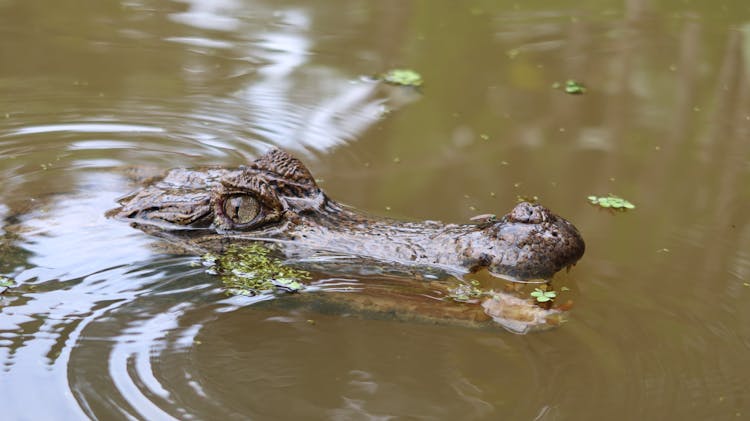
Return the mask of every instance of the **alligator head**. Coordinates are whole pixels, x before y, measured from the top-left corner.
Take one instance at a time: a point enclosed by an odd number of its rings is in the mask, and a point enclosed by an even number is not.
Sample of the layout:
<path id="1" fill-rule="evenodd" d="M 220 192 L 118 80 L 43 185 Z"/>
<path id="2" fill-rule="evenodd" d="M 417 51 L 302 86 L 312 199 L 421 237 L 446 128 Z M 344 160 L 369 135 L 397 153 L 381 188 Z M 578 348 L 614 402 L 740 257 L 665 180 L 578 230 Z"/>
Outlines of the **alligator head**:
<path id="1" fill-rule="evenodd" d="M 110 215 L 127 220 L 147 232 L 188 242 L 202 250 L 221 251 L 230 244 L 263 241 L 277 242 L 287 255 L 323 251 L 402 265 L 438 268 L 452 273 L 471 272 L 487 267 L 494 275 L 518 280 L 544 279 L 577 262 L 584 253 L 585 245 L 577 229 L 569 222 L 540 205 L 522 202 L 503 217 L 470 224 L 445 224 L 433 221 L 409 222 L 367 215 L 333 201 L 319 188 L 307 168 L 298 160 L 282 150 L 275 149 L 263 155 L 247 166 L 235 169 L 171 170 L 163 178 L 120 200 L 121 207 L 110 211 Z"/>

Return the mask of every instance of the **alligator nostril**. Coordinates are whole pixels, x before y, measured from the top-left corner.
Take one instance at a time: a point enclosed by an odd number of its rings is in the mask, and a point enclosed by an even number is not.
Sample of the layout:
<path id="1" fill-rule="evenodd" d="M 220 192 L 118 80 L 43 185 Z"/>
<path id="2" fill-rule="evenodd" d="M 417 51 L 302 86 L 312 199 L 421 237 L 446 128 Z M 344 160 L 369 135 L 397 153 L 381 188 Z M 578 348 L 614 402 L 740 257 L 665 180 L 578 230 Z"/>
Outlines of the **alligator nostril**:
<path id="1" fill-rule="evenodd" d="M 516 222 L 528 224 L 538 224 L 546 220 L 546 214 L 548 211 L 540 205 L 536 205 L 526 202 L 521 202 L 507 215 L 507 219 L 512 222 Z"/>

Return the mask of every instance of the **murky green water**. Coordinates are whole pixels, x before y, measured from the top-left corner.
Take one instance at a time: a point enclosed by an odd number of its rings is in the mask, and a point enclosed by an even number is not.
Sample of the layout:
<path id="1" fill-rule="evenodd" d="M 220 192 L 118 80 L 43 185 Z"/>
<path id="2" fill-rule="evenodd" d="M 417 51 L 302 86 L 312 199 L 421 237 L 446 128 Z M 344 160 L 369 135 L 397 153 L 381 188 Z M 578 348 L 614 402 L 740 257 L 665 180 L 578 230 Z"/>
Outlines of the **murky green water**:
<path id="1" fill-rule="evenodd" d="M 0 400 L 4 419 L 421 419 L 742 419 L 750 414 L 750 101 L 750 5 L 746 1 L 694 2 L 602 1 L 466 2 L 440 1 L 175 1 L 69 2 L 4 0 L 0 2 L 0 271 L 18 284 L 0 298 Z M 586 256 L 569 274 L 559 273 L 554 283 L 568 285 L 575 304 L 567 323 L 554 330 L 526 335 L 261 305 L 249 297 L 226 297 L 216 279 L 192 264 L 196 257 L 170 255 L 151 247 L 154 238 L 103 215 L 131 188 L 125 168 L 244 164 L 271 145 L 282 147 L 304 159 L 331 197 L 373 213 L 406 218 L 462 222 L 479 213 L 505 213 L 520 196 L 533 196 L 577 225 L 587 242 Z M 368 82 L 364 76 L 402 65 L 420 71 L 426 82 L 421 94 Z M 587 195 L 619 194 L 637 204 L 634 212 L 613 215 L 588 205 Z M 568 95 L 551 87 L 572 78 L 587 84 L 586 95 Z"/>

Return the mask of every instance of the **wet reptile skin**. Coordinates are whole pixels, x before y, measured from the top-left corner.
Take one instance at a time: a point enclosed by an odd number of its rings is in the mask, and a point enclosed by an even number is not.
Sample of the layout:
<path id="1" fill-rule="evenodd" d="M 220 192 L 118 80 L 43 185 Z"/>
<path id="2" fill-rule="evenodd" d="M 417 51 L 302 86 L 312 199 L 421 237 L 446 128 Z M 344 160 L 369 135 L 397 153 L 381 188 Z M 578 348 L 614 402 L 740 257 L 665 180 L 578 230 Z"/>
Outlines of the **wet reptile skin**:
<path id="1" fill-rule="evenodd" d="M 556 272 L 577 262 L 584 253 L 585 245 L 577 229 L 569 222 L 540 205 L 521 202 L 502 218 L 469 224 L 445 224 L 437 222 L 408 222 L 368 215 L 333 201 L 318 187 L 307 168 L 298 160 L 282 150 L 274 149 L 258 158 L 248 166 L 235 169 L 216 168 L 199 170 L 173 169 L 161 179 L 120 200 L 121 207 L 110 212 L 111 216 L 130 221 L 144 231 L 189 243 L 192 248 L 219 252 L 230 244 L 254 241 L 275 241 L 288 256 L 321 251 L 398 264 L 439 268 L 455 273 L 472 272 L 486 267 L 495 275 L 521 280 L 550 278 Z"/>

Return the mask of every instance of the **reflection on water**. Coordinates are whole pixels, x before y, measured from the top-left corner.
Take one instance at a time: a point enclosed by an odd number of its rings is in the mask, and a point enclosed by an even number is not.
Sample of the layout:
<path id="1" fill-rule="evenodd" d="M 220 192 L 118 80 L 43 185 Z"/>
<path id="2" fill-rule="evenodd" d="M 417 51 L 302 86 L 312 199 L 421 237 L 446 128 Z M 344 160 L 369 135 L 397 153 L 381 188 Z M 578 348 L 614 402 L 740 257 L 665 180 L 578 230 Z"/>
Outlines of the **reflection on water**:
<path id="1" fill-rule="evenodd" d="M 163 129 L 155 127 L 108 123 L 104 124 L 98 123 L 81 123 L 77 124 L 74 123 L 70 124 L 48 125 L 40 125 L 29 127 L 23 127 L 14 131 L 10 131 L 6 136 L 20 136 L 34 134 L 42 134 L 58 132 L 99 133 L 117 133 L 121 132 L 152 133 L 164 133 Z"/>
<path id="2" fill-rule="evenodd" d="M 745 304 L 750 293 L 749 167 L 748 5 L 738 0 L 709 4 L 657 4 L 641 0 L 515 4 L 395 1 L 306 3 L 241 0 L 152 2 L 94 2 L 80 9 L 58 2 L 0 1 L 0 178 L 0 273 L 18 284 L 0 298 L 0 399 L 5 417 L 34 419 L 123 418 L 352 418 L 379 417 L 487 419 L 646 418 L 728 419 L 748 416 L 750 315 Z M 243 164 L 273 144 L 302 155 L 332 197 L 378 214 L 462 222 L 479 213 L 505 213 L 518 195 L 532 195 L 579 226 L 588 244 L 587 255 L 570 274 L 561 274 L 554 285 L 572 284 L 575 304 L 568 322 L 556 330 L 521 337 L 499 331 L 374 319 L 358 314 L 224 295 L 215 278 L 192 266 L 195 257 L 168 254 L 139 231 L 103 216 L 132 186 L 125 169 L 136 166 L 160 168 Z M 393 67 L 414 67 L 427 81 L 421 93 L 369 83 L 363 77 Z M 585 197 L 612 192 L 636 203 L 635 212 L 613 215 L 588 206 Z M 569 96 L 550 87 L 568 79 L 581 80 L 590 88 L 585 96 Z M 350 275 L 344 282 L 320 272 L 321 279 L 358 285 L 398 280 Z"/>

